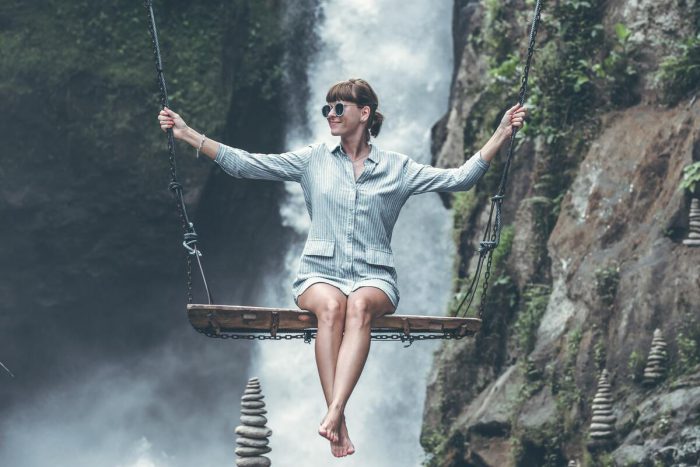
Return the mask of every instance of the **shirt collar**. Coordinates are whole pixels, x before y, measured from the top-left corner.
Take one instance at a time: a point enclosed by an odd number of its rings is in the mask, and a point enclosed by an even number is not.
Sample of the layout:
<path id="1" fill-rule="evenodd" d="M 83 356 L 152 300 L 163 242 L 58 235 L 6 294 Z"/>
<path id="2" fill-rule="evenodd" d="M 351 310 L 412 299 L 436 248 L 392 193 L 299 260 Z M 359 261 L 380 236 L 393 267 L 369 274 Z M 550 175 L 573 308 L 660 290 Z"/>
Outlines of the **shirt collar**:
<path id="1" fill-rule="evenodd" d="M 368 159 L 376 163 L 378 163 L 380 159 L 380 152 L 378 148 L 377 148 L 375 144 L 370 143 L 370 152 L 368 156 Z M 333 153 L 337 153 L 341 155 L 347 156 L 347 152 L 346 154 L 339 143 L 332 150 Z"/>

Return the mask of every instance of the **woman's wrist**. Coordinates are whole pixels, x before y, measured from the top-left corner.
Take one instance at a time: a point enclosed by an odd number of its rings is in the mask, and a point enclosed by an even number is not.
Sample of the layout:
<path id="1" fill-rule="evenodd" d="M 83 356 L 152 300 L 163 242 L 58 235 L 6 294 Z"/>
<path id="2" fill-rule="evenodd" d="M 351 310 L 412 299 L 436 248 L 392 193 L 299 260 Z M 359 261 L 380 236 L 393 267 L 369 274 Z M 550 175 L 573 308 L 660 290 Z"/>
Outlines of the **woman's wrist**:
<path id="1" fill-rule="evenodd" d="M 188 126 L 184 131 L 182 136 L 180 139 L 183 141 L 196 148 L 200 143 L 202 135 L 190 127 Z"/>

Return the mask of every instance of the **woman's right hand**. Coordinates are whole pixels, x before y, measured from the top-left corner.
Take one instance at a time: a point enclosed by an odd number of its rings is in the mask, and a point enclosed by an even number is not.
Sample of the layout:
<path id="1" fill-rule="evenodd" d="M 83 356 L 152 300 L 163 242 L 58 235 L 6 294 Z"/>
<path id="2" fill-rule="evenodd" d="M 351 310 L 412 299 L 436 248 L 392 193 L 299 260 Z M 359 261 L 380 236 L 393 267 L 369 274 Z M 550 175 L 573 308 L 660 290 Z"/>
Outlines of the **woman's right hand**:
<path id="1" fill-rule="evenodd" d="M 158 119 L 162 130 L 165 132 L 171 127 L 173 131 L 173 136 L 177 139 L 182 139 L 185 131 L 188 127 L 184 120 L 177 113 L 166 107 L 158 113 Z"/>

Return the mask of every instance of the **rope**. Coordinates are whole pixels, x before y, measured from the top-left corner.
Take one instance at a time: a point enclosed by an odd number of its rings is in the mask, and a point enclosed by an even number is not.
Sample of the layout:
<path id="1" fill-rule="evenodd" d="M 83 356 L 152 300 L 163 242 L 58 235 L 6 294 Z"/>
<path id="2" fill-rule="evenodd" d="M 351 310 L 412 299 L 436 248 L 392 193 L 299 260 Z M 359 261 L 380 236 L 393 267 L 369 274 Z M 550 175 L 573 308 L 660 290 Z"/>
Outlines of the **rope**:
<path id="1" fill-rule="evenodd" d="M 475 271 L 468 289 L 458 306 L 456 316 L 465 316 L 475 298 L 478 284 L 483 269 L 484 261 L 486 261 L 486 266 L 482 283 L 482 292 L 478 312 L 478 318 L 482 319 L 485 308 L 485 301 L 488 289 L 493 256 L 493 252 L 499 244 L 502 227 L 502 213 L 501 208 L 505 195 L 505 191 L 509 170 L 512 162 L 515 139 L 518 130 L 515 126 L 511 135 L 507 158 L 502 172 L 497 194 L 491 197 L 491 203 L 488 221 L 478 249 L 479 256 Z M 536 35 L 540 19 L 541 1 L 537 0 L 535 11 L 530 31 L 527 57 L 521 82 L 518 100 L 519 104 L 523 105 L 526 97 L 527 85 L 532 56 L 534 52 Z M 460 315 L 465 302 L 468 302 L 466 307 Z"/>
<path id="2" fill-rule="evenodd" d="M 177 177 L 177 172 L 173 131 L 170 127 L 167 131 L 170 174 L 171 180 L 168 187 L 176 199 L 177 211 L 180 218 L 184 234 L 183 246 L 186 251 L 186 292 L 188 303 L 193 303 L 192 280 L 192 256 L 196 259 L 209 304 L 213 304 L 213 299 L 207 283 L 201 259 L 202 254 L 197 245 L 198 237 L 193 225 L 188 216 L 183 195 L 183 188 Z M 148 15 L 148 25 L 152 41 L 158 83 L 160 91 L 161 109 L 169 106 L 156 26 L 152 4 L 152 0 L 145 0 L 144 4 Z"/>

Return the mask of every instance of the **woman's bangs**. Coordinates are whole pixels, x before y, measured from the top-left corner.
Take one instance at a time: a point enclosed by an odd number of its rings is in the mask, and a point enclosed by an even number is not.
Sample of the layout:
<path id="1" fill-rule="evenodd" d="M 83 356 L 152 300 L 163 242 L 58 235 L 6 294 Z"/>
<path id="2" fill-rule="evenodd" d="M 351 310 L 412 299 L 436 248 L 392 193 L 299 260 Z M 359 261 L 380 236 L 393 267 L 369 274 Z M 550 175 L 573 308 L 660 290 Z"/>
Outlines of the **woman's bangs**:
<path id="1" fill-rule="evenodd" d="M 332 103 L 339 101 L 345 101 L 354 102 L 357 100 L 353 94 L 353 84 L 347 81 L 343 81 L 335 84 L 331 87 L 327 94 L 326 98 L 326 102 Z"/>

